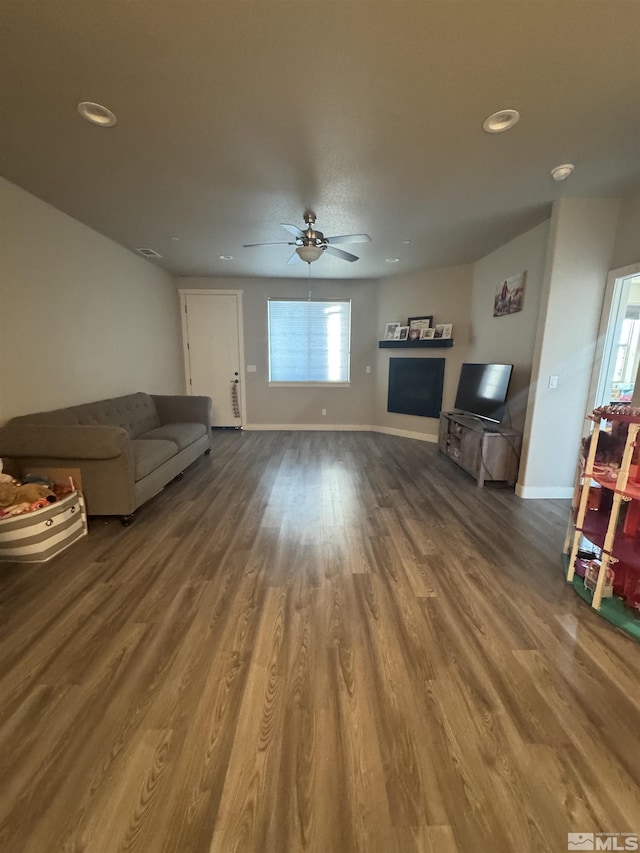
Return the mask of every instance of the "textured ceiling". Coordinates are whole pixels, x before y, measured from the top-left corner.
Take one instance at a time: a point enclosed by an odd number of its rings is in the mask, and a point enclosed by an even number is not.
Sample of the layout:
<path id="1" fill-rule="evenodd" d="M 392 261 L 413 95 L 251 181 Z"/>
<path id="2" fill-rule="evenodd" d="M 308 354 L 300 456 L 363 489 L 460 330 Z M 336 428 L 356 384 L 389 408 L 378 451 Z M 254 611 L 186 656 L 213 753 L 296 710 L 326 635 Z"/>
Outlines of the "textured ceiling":
<path id="1" fill-rule="evenodd" d="M 546 218 L 559 195 L 617 195 L 640 182 L 640 2 L 611 0 L 522 0 L 458 2 L 346 0 L 316 3 L 251 0 L 0 0 L 0 174 L 126 247 L 150 246 L 164 257 L 154 262 L 179 275 L 305 276 L 305 265 L 287 266 L 288 246 L 242 249 L 244 242 L 288 240 L 280 221 L 301 225 L 304 209 L 312 208 L 325 235 L 368 232 L 373 242 L 349 247 L 361 259 L 353 264 L 325 255 L 312 267 L 313 277 L 364 278 L 473 261 Z M 82 121 L 75 107 L 83 99 L 111 107 L 119 119 L 115 128 L 99 128 Z M 480 129 L 485 116 L 507 106 L 521 111 L 520 123 L 507 134 L 489 136 Z M 576 164 L 575 174 L 564 184 L 553 183 L 548 170 L 567 160 Z M 388 256 L 400 256 L 400 264 L 385 264 Z"/>

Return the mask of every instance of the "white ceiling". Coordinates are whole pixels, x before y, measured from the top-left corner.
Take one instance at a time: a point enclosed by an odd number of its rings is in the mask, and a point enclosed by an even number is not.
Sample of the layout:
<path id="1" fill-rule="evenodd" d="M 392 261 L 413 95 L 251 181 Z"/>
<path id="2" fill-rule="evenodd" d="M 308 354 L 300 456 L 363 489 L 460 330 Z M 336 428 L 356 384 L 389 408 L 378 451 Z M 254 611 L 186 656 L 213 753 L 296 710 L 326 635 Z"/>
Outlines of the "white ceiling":
<path id="1" fill-rule="evenodd" d="M 353 265 L 325 254 L 311 269 L 315 278 L 368 278 L 473 261 L 546 218 L 559 195 L 615 196 L 640 183 L 640 2 L 616 0 L 419 0 L 292 2 L 255 0 L 0 0 L 0 174 L 126 247 L 152 246 L 163 258 L 154 262 L 179 275 L 306 276 L 305 265 L 287 266 L 289 246 L 243 249 L 242 243 L 290 239 L 278 222 L 300 224 L 306 207 L 317 212 L 317 227 L 327 235 L 366 231 L 372 243 L 341 247 L 361 256 Z M 75 110 L 80 100 L 98 101 L 116 112 L 118 124 L 109 130 L 87 124 Z M 480 129 L 485 116 L 507 106 L 521 111 L 521 122 L 509 133 L 490 136 Z M 567 161 L 577 164 L 574 175 L 564 185 L 553 182 L 548 170 Z M 384 263 L 388 256 L 400 256 L 399 264 Z"/>

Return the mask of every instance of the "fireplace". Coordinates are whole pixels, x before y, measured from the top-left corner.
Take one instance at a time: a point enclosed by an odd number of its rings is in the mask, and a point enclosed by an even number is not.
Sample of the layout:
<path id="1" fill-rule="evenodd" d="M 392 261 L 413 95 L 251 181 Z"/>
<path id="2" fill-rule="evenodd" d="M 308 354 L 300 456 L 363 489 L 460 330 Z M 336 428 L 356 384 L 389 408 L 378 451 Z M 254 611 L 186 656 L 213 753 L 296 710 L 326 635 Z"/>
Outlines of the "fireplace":
<path id="1" fill-rule="evenodd" d="M 441 412 L 445 362 L 444 358 L 389 358 L 389 374 L 387 411 L 426 417 L 439 418 Z"/>

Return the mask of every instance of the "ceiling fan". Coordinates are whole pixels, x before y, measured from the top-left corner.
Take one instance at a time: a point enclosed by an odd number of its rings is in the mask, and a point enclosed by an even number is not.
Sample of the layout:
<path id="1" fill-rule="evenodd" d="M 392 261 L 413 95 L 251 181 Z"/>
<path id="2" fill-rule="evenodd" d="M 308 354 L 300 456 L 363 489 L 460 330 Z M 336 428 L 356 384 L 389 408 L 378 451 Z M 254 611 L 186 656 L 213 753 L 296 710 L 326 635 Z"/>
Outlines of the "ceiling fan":
<path id="1" fill-rule="evenodd" d="M 307 227 L 304 231 L 294 225 L 281 223 L 282 227 L 295 237 L 295 241 L 286 241 L 270 243 L 244 244 L 244 247 L 253 247 L 271 245 L 290 245 L 296 247 L 287 264 L 297 263 L 301 260 L 309 264 L 319 259 L 324 251 L 337 257 L 350 262 L 357 261 L 359 257 L 340 249 L 335 248 L 335 244 L 348 243 L 362 243 L 372 241 L 368 234 L 339 235 L 326 238 L 322 232 L 314 229 L 316 217 L 312 211 L 306 211 L 303 216 Z"/>

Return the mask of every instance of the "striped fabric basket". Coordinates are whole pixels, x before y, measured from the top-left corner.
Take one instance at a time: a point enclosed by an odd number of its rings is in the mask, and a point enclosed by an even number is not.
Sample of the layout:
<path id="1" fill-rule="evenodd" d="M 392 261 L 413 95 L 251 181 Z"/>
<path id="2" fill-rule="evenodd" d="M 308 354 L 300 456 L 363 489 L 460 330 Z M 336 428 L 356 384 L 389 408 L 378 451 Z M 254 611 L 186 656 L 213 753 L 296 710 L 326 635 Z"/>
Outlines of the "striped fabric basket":
<path id="1" fill-rule="evenodd" d="M 78 539 L 87 534 L 87 522 L 84 501 L 81 492 L 74 492 L 63 499 L 45 508 L 21 515 L 0 519 L 0 561 L 23 562 L 45 562 L 57 555 Z"/>

